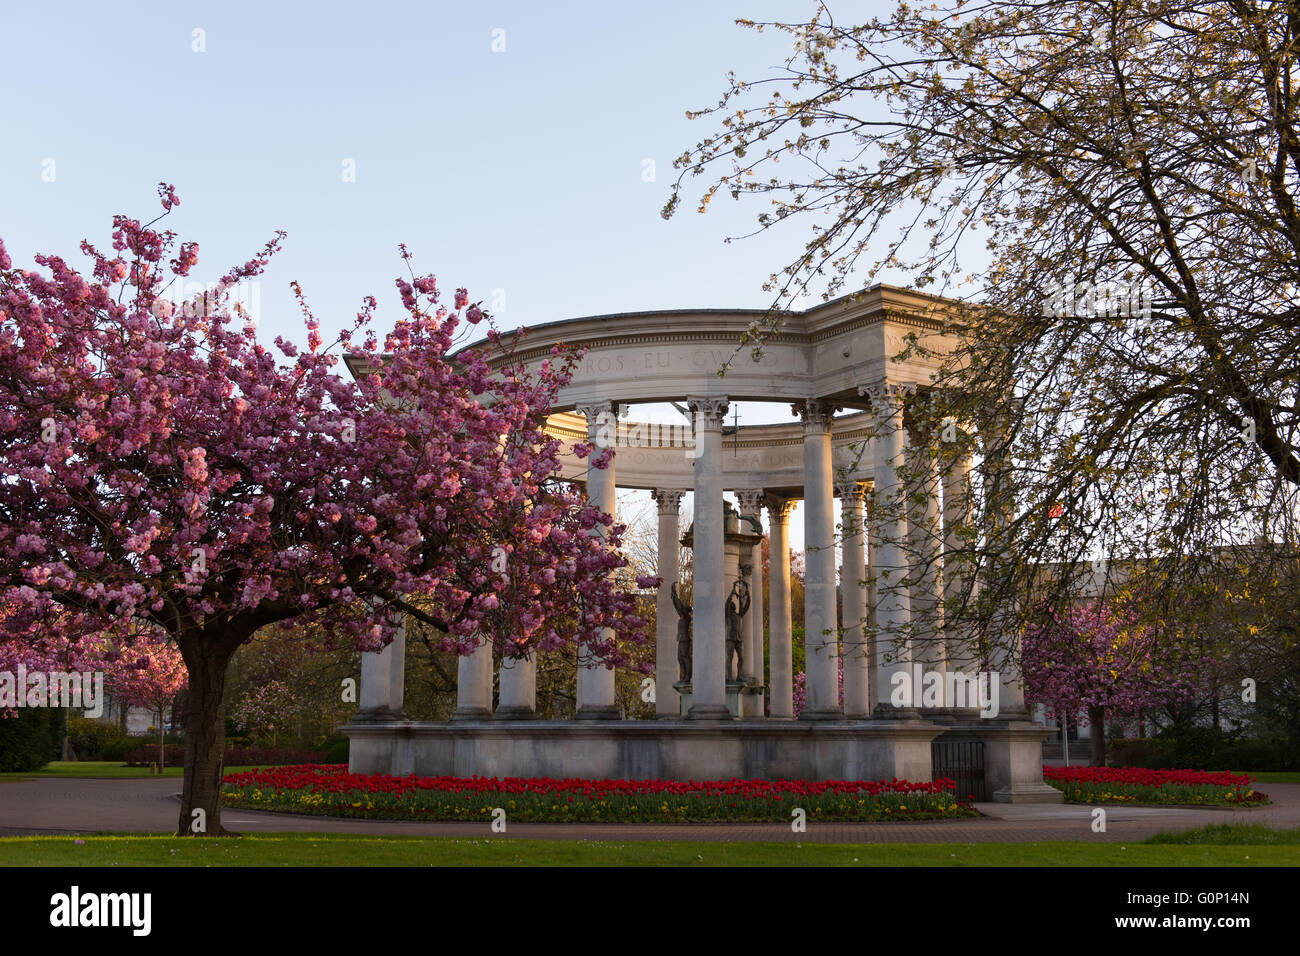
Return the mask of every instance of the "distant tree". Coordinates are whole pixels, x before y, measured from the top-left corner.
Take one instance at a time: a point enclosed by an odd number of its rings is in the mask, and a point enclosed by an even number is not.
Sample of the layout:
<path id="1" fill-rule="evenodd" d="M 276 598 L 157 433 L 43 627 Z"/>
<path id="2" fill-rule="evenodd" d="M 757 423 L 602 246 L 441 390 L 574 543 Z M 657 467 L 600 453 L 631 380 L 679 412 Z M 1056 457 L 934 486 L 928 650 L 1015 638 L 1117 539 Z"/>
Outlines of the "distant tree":
<path id="1" fill-rule="evenodd" d="M 1023 639 L 1023 674 L 1026 702 L 1045 704 L 1050 715 L 1065 722 L 1085 712 L 1091 729 L 1091 757 L 1093 765 L 1104 766 L 1106 720 L 1136 719 L 1154 709 L 1188 699 L 1195 693 L 1197 669 L 1201 662 L 1188 656 L 1184 647 L 1154 627 L 1141 624 L 1136 614 L 1121 604 L 1090 601 L 1062 613 L 1043 607 L 1043 619 L 1028 628 Z"/>

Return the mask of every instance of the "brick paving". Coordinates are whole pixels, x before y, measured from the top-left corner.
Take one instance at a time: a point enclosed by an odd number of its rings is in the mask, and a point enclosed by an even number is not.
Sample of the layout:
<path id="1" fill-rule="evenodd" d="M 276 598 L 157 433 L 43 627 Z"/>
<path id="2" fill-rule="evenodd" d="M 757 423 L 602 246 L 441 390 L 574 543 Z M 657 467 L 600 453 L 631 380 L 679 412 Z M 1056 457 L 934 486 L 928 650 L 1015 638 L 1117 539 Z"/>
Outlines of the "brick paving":
<path id="1" fill-rule="evenodd" d="M 956 843 L 1061 841 L 1138 841 L 1157 832 L 1234 821 L 1258 822 L 1278 827 L 1300 827 L 1300 784 L 1259 784 L 1274 802 L 1262 808 L 1154 808 L 1107 806 L 1107 832 L 1093 833 L 1091 806 L 975 804 L 984 816 L 979 819 L 906 823 L 810 823 L 807 832 L 796 834 L 786 824 L 559 824 L 509 823 L 507 835 L 492 834 L 487 823 L 448 823 L 349 820 L 238 810 L 223 811 L 224 827 L 248 834 L 294 832 L 476 838 L 491 837 L 615 841 L 646 840 L 814 842 L 831 843 Z M 178 778 L 117 780 L 35 777 L 16 781 L 0 781 L 0 836 L 43 834 L 82 834 L 100 831 L 147 833 L 173 833 L 178 814 Z"/>

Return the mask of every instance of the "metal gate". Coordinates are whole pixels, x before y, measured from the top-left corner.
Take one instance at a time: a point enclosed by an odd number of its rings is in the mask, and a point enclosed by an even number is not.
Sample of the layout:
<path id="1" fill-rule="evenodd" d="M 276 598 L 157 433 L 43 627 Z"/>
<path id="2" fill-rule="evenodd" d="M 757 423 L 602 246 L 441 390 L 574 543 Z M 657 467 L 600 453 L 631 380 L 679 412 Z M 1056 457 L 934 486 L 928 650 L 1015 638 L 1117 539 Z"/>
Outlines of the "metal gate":
<path id="1" fill-rule="evenodd" d="M 987 802 L 989 798 L 985 781 L 984 750 L 984 741 L 945 741 L 938 739 L 931 743 L 932 769 L 932 779 L 948 778 L 956 782 L 955 795 L 959 801 L 965 801 L 972 797 L 979 802 Z"/>

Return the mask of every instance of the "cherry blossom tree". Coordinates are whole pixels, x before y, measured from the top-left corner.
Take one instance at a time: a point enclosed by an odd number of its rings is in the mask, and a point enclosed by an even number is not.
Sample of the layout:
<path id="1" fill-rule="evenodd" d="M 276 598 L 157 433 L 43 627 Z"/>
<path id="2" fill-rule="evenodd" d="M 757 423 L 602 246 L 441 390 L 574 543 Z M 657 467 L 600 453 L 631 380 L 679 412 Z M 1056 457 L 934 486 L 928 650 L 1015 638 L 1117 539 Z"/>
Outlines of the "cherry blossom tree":
<path id="1" fill-rule="evenodd" d="M 1084 712 L 1093 730 L 1091 760 L 1097 767 L 1105 764 L 1105 720 L 1135 719 L 1154 708 L 1184 700 L 1193 695 L 1198 667 L 1181 646 L 1155 627 L 1140 624 L 1136 613 L 1122 604 L 1093 600 L 1060 613 L 1044 607 L 1042 618 L 1027 628 L 1022 641 L 1024 690 L 1027 703 L 1045 703 L 1050 714 L 1057 719 L 1072 719 Z"/>
<path id="2" fill-rule="evenodd" d="M 184 660 L 175 646 L 166 639 L 166 635 L 154 628 L 150 628 L 116 651 L 110 645 L 104 648 L 104 656 L 109 659 L 105 668 L 105 689 L 123 705 L 147 708 L 156 713 L 159 749 L 158 768 L 160 774 L 165 766 L 165 711 L 187 684 L 187 674 Z"/>
<path id="3" fill-rule="evenodd" d="M 164 631 L 183 656 L 190 684 L 178 833 L 219 833 L 226 676 L 231 655 L 265 625 L 294 618 L 360 650 L 378 650 L 393 638 L 402 614 L 414 615 L 444 633 L 443 648 L 466 654 L 484 633 L 507 657 L 580 645 L 594 660 L 617 666 L 623 653 L 601 630 L 612 627 L 624 641 L 646 641 L 634 596 L 616 585 L 621 527 L 555 478 L 561 445 L 542 428 L 557 390 L 568 381 L 579 356 L 559 348 L 533 372 L 513 360 L 489 316 L 461 289 L 443 306 L 434 277 L 413 272 L 396 282 L 405 309 L 383 340 L 369 327 L 377 304 L 373 296 L 328 347 L 301 290 L 294 286 L 306 328 L 306 350 L 277 336 L 272 350 L 258 340 L 255 321 L 229 302 L 232 285 L 262 273 L 284 237 L 279 232 L 258 255 L 224 274 L 214 290 L 175 308 L 166 291 L 198 263 L 198 245 L 157 226 L 179 200 L 164 183 L 161 215 L 150 222 L 115 216 L 109 253 L 82 242 L 92 270 L 84 277 L 57 255 L 36 256 L 44 272 L 16 269 L 0 243 L 0 599 L 14 603 L 4 637 L 32 641 L 61 608 L 76 632 L 124 639 L 143 621 Z M 487 341 L 450 355 L 458 330 L 482 323 Z M 345 349 L 371 372 L 354 380 L 335 371 Z M 607 467 L 609 451 L 589 463 Z"/>

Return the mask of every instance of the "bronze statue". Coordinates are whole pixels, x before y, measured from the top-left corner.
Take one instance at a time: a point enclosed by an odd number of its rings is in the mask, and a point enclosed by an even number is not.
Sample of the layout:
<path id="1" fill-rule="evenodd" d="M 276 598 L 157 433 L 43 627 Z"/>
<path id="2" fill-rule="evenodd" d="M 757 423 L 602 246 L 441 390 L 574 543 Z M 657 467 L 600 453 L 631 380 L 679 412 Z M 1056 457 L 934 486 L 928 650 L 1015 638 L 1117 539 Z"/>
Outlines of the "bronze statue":
<path id="1" fill-rule="evenodd" d="M 677 635 L 677 656 L 679 668 L 679 681 L 690 682 L 692 673 L 692 608 L 680 599 L 677 592 L 677 584 L 673 583 L 670 589 L 672 600 L 679 616 Z"/>
<path id="2" fill-rule="evenodd" d="M 728 680 L 737 680 L 743 665 L 743 650 L 744 642 L 741 632 L 741 621 L 750 608 L 750 595 L 748 585 L 742 580 L 736 580 L 729 595 L 726 607 L 726 667 Z M 731 665 L 733 654 L 735 658 L 735 670 Z"/>

